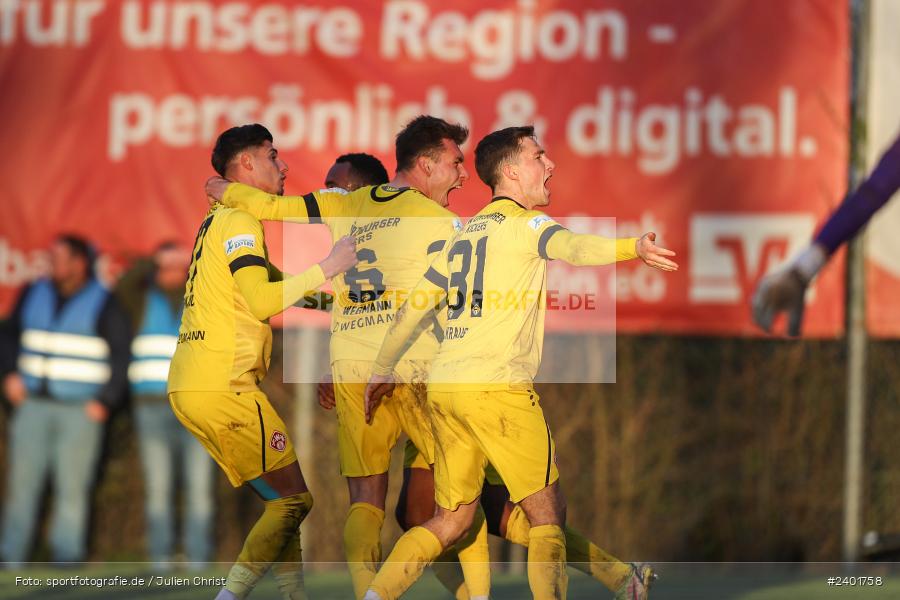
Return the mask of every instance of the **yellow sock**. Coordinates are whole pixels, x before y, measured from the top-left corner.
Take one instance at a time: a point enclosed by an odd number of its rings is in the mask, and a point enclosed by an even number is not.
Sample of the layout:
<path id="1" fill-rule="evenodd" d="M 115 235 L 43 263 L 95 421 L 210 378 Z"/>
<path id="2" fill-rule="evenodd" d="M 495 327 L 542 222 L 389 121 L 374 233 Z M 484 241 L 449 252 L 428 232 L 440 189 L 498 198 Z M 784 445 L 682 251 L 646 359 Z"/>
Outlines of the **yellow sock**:
<path id="1" fill-rule="evenodd" d="M 435 575 L 440 582 L 453 596 L 455 600 L 470 600 L 469 594 L 460 564 L 459 558 L 455 549 L 451 548 L 436 558 L 431 567 Z"/>
<path id="2" fill-rule="evenodd" d="M 456 544 L 458 554 L 469 596 L 473 600 L 485 600 L 489 597 L 490 589 L 490 559 L 487 538 L 487 529 L 485 515 L 479 504 L 475 515 L 472 528 L 465 538 Z"/>
<path id="3" fill-rule="evenodd" d="M 271 565 L 282 553 L 288 543 L 299 535 L 298 529 L 302 521 L 311 509 L 313 503 L 311 494 L 307 492 L 265 502 L 265 510 L 248 535 L 236 562 L 228 574 L 225 587 L 240 599 L 246 598 Z"/>
<path id="4" fill-rule="evenodd" d="M 302 549 L 299 528 L 294 537 L 288 541 L 281 553 L 272 567 L 281 595 L 284 600 L 307 600 L 302 567 Z"/>
<path id="5" fill-rule="evenodd" d="M 565 530 L 567 562 L 573 567 L 589 575 L 600 582 L 611 591 L 615 592 L 630 574 L 630 566 L 622 562 L 585 538 L 578 532 L 566 526 Z M 530 528 L 530 524 L 521 507 L 515 506 L 507 521 L 506 539 L 520 545 L 528 546 L 528 532 Z"/>
<path id="6" fill-rule="evenodd" d="M 565 532 L 567 561 L 569 565 L 589 575 L 600 582 L 611 591 L 615 592 L 631 574 L 631 567 L 619 560 L 585 538 L 576 531 L 566 527 Z"/>
<path id="7" fill-rule="evenodd" d="M 567 584 L 565 534 L 560 526 L 552 525 L 544 525 L 531 528 L 529 535 L 528 566 L 528 579 L 534 600 L 559 600 L 566 598 Z"/>
<path id="8" fill-rule="evenodd" d="M 378 596 L 382 600 L 396 600 L 418 579 L 425 567 L 436 559 L 443 551 L 442 545 L 438 538 L 428 529 L 418 525 L 406 532 L 397 542 L 392 551 L 372 582 L 370 587 Z"/>
<path id="9" fill-rule="evenodd" d="M 350 572 L 355 598 L 361 599 L 373 580 L 382 557 L 381 538 L 381 532 L 385 517 L 384 511 L 368 503 L 359 502 L 351 504 L 346 520 L 344 530 L 344 547 L 348 568 Z"/>
<path id="10" fill-rule="evenodd" d="M 257 573 L 240 564 L 235 563 L 231 568 L 227 576 L 224 588 L 229 591 L 240 600 L 244 600 L 255 587 L 262 575 Z"/>
<path id="11" fill-rule="evenodd" d="M 524 512 L 520 506 L 516 505 L 511 512 L 507 520 L 506 533 L 505 538 L 511 542 L 523 546 L 528 547 L 529 543 L 529 533 L 531 526 Z"/>

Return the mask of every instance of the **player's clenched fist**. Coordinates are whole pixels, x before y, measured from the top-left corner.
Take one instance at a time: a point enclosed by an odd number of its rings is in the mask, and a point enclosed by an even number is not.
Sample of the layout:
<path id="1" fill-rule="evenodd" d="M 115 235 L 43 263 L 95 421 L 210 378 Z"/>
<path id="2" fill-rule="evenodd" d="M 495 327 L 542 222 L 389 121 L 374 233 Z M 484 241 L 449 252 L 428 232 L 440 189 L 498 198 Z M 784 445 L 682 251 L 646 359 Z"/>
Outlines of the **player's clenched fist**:
<path id="1" fill-rule="evenodd" d="M 370 378 L 365 391 L 364 398 L 364 409 L 366 422 L 371 423 L 375 408 L 381 401 L 383 397 L 391 397 L 395 387 L 395 383 L 393 375 L 383 375 L 373 374 Z"/>
<path id="2" fill-rule="evenodd" d="M 336 404 L 334 389 L 333 376 L 329 371 L 328 373 L 323 374 L 317 386 L 317 396 L 318 402 L 322 408 L 329 410 L 333 409 Z"/>
<path id="3" fill-rule="evenodd" d="M 319 263 L 325 275 L 325 277 L 329 279 L 348 270 L 353 267 L 359 262 L 356 253 L 356 242 L 354 236 L 344 236 L 337 241 L 328 257 Z"/>

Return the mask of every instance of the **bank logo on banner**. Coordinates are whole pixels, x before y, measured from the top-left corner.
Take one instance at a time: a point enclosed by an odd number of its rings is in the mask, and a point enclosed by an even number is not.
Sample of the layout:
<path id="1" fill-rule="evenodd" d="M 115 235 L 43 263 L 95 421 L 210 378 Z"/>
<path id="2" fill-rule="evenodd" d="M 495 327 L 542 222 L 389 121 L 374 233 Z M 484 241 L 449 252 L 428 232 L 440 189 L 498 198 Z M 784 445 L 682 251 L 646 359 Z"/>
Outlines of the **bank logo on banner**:
<path id="1" fill-rule="evenodd" d="M 761 277 L 783 265 L 784 261 L 800 252 L 810 241 L 816 222 L 812 215 L 799 213 L 783 214 L 760 215 L 710 214 L 697 214 L 692 217 L 690 227 L 690 283 L 689 300 L 694 303 L 737 304 L 746 302 Z"/>

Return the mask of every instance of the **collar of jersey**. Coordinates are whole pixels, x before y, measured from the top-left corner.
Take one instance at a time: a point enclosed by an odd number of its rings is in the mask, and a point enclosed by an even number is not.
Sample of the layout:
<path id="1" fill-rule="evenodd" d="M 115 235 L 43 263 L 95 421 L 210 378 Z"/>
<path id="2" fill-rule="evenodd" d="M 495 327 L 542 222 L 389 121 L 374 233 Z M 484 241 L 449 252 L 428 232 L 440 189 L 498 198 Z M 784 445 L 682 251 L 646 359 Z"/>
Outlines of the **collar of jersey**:
<path id="1" fill-rule="evenodd" d="M 512 198 L 507 196 L 496 196 L 492 198 L 491 202 L 501 201 L 503 200 L 507 200 L 512 202 L 524 210 L 528 210 L 518 202 Z"/>
<path id="2" fill-rule="evenodd" d="M 397 197 L 403 193 L 415 189 L 408 187 L 394 188 L 386 185 L 381 185 L 372 187 L 370 193 L 372 200 L 379 202 L 387 202 Z M 390 187 L 391 189 L 396 191 L 387 196 L 378 196 L 378 191 L 386 187 Z"/>

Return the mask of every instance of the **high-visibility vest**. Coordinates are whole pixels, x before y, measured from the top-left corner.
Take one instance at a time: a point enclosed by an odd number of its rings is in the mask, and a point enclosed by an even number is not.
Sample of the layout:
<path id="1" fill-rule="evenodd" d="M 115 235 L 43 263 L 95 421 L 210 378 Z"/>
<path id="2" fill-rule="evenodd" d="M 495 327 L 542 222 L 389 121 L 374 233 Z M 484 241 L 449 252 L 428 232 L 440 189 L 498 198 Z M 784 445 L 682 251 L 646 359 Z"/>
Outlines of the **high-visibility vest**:
<path id="1" fill-rule="evenodd" d="M 128 373 L 133 394 L 165 396 L 170 363 L 176 349 L 182 310 L 173 311 L 170 303 L 158 288 L 152 285 L 147 294 L 141 328 L 138 334 L 134 339 L 131 347 L 132 359 Z"/>
<path id="2" fill-rule="evenodd" d="M 92 279 L 70 298 L 66 302 L 62 309 L 57 312 L 58 294 L 50 279 L 43 279 L 36 282 L 29 291 L 23 305 L 18 370 L 31 394 L 47 393 L 58 400 L 81 401 L 94 398 L 110 378 L 109 345 L 98 333 L 99 318 L 110 294 L 96 279 Z"/>

